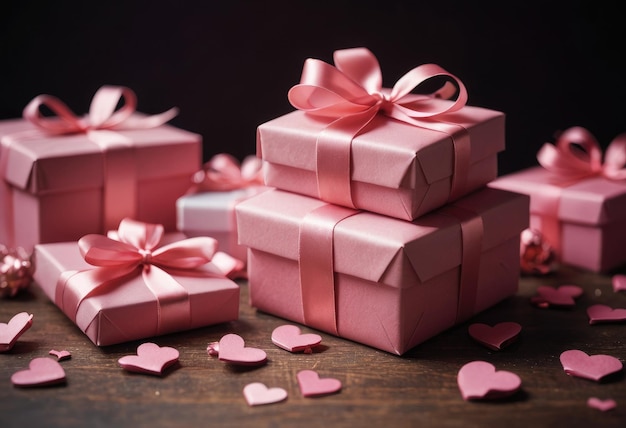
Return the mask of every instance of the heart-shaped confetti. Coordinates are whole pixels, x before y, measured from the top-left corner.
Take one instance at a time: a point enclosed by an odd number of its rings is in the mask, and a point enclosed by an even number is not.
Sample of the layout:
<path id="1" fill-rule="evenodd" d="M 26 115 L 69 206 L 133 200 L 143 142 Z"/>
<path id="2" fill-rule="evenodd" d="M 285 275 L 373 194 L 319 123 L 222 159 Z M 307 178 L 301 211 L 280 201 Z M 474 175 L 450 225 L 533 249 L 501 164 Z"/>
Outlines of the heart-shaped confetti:
<path id="1" fill-rule="evenodd" d="M 245 399 L 250 406 L 262 405 L 276 403 L 285 400 L 288 394 L 285 389 L 277 387 L 267 388 L 265 384 L 258 382 L 248 384 L 244 387 L 243 392 Z"/>
<path id="2" fill-rule="evenodd" d="M 148 342 L 140 345 L 137 349 L 137 355 L 130 355 L 122 357 L 117 361 L 121 367 L 128 371 L 156 375 L 162 375 L 164 370 L 178 361 L 179 355 L 179 351 L 171 347 L 160 347 L 156 344 Z"/>
<path id="3" fill-rule="evenodd" d="M 589 324 L 595 324 L 600 323 L 619 322 L 626 321 L 626 309 L 622 308 L 612 308 L 608 306 L 600 304 L 595 305 L 591 306 L 587 309 L 587 313 L 589 317 Z"/>
<path id="4" fill-rule="evenodd" d="M 68 350 L 64 350 L 58 351 L 53 349 L 49 351 L 49 355 L 51 355 L 56 356 L 58 361 L 62 361 L 71 358 L 71 354 Z"/>
<path id="5" fill-rule="evenodd" d="M 457 378 L 458 386 L 462 395 L 465 400 L 485 399 L 495 399 L 510 396 L 520 389 L 521 385 L 521 380 L 518 375 L 507 371 L 497 371 L 493 365 L 484 361 L 474 361 L 464 365 L 459 371 Z"/>
<path id="6" fill-rule="evenodd" d="M 564 285 L 557 288 L 546 286 L 539 286 L 537 289 L 537 296 L 531 297 L 531 302 L 539 307 L 546 308 L 551 306 L 560 307 L 569 307 L 575 305 L 575 299 L 579 297 L 583 294 L 583 290 L 581 287 L 574 285 Z"/>
<path id="7" fill-rule="evenodd" d="M 66 377 L 65 372 L 61 365 L 56 360 L 45 357 L 43 358 L 34 358 L 29 364 L 29 369 L 16 372 L 11 376 L 11 380 L 14 385 L 20 387 L 24 387 L 45 386 L 63 383 Z"/>
<path id="8" fill-rule="evenodd" d="M 500 350 L 514 342 L 518 337 L 522 327 L 518 323 L 512 322 L 503 322 L 493 326 L 493 327 L 486 324 L 476 323 L 469 326 L 468 331 L 471 337 L 478 342 L 493 350 Z"/>
<path id="9" fill-rule="evenodd" d="M 267 357 L 265 351 L 257 348 L 249 347 L 245 347 L 245 343 L 243 338 L 236 334 L 227 334 L 220 339 L 218 347 L 218 356 L 219 360 L 232 364 L 245 365 L 256 365 L 265 364 Z"/>
<path id="10" fill-rule="evenodd" d="M 610 399 L 603 400 L 595 397 L 590 397 L 587 401 L 587 406 L 601 411 L 606 411 L 614 409 L 616 407 L 616 403 L 614 400 Z"/>
<path id="11" fill-rule="evenodd" d="M 322 337 L 316 334 L 302 334 L 300 328 L 294 325 L 282 325 L 273 330 L 271 338 L 272 342 L 277 346 L 291 352 L 301 352 L 310 353 L 312 348 L 320 344 Z"/>
<path id="12" fill-rule="evenodd" d="M 13 316 L 11 320 L 7 323 L 0 323 L 0 352 L 4 352 L 12 349 L 15 343 L 23 333 L 31 327 L 32 323 L 33 315 L 25 312 L 21 312 Z"/>
<path id="13" fill-rule="evenodd" d="M 320 378 L 317 372 L 310 370 L 302 370 L 297 373 L 297 378 L 301 392 L 304 397 L 311 397 L 331 394 L 337 392 L 342 388 L 342 384 L 338 379 L 330 378 Z"/>
<path id="14" fill-rule="evenodd" d="M 564 370 L 567 374 L 596 381 L 599 381 L 606 376 L 622 370 L 623 366 L 620 360 L 612 356 L 600 354 L 591 356 L 580 350 L 569 350 L 564 352 L 560 356 L 560 360 Z"/>
<path id="15" fill-rule="evenodd" d="M 614 292 L 626 291 L 626 275 L 620 274 L 612 276 L 612 284 Z"/>

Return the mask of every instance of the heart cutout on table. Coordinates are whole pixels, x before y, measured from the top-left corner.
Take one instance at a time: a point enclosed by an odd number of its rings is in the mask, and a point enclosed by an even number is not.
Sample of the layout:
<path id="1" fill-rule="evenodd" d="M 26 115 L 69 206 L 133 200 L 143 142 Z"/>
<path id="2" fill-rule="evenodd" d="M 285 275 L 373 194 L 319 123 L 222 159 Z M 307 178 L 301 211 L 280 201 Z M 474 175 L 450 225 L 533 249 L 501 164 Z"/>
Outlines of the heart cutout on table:
<path id="1" fill-rule="evenodd" d="M 49 355 L 51 355 L 56 356 L 58 361 L 62 361 L 71 358 L 71 354 L 69 351 L 65 350 L 58 351 L 53 349 L 49 351 Z"/>
<path id="2" fill-rule="evenodd" d="M 245 347 L 245 342 L 243 338 L 236 334 L 227 334 L 220 339 L 217 350 L 219 360 L 232 364 L 245 365 L 256 365 L 265 364 L 267 357 L 265 351 L 257 348 L 249 347 Z"/>
<path id="3" fill-rule="evenodd" d="M 486 324 L 476 323 L 469 326 L 468 331 L 471 337 L 478 342 L 491 349 L 498 351 L 514 342 L 518 337 L 522 327 L 518 323 L 512 322 L 503 322 L 493 326 L 493 327 Z"/>
<path id="4" fill-rule="evenodd" d="M 569 350 L 564 352 L 560 356 L 560 360 L 564 370 L 569 375 L 599 381 L 603 378 L 611 374 L 621 371 L 623 366 L 620 360 L 612 356 L 600 354 L 591 356 L 580 350 Z"/>
<path id="5" fill-rule="evenodd" d="M 61 365 L 56 360 L 45 357 L 43 358 L 36 358 L 30 361 L 28 369 L 16 372 L 11 377 L 11 381 L 15 386 L 22 387 L 26 387 L 45 386 L 59 384 L 65 382 L 66 376 L 65 372 Z"/>
<path id="6" fill-rule="evenodd" d="M 625 291 L 626 291 L 626 275 L 620 274 L 612 276 L 612 284 L 614 292 Z"/>
<path id="7" fill-rule="evenodd" d="M 616 406 L 616 402 L 611 399 L 602 400 L 598 398 L 594 397 L 590 397 L 587 401 L 587 406 L 601 411 L 606 411 L 614 409 Z"/>
<path id="8" fill-rule="evenodd" d="M 304 397 L 311 397 L 331 394 L 337 392 L 342 388 L 342 384 L 338 379 L 330 378 L 320 378 L 317 372 L 310 370 L 302 370 L 297 373 L 297 378 L 301 392 Z"/>
<path id="9" fill-rule="evenodd" d="M 179 360 L 179 351 L 171 347 L 161 347 L 153 343 L 148 342 L 140 345 L 137 349 L 137 355 L 130 355 L 122 357 L 118 360 L 119 365 L 127 371 L 155 375 L 162 375 L 164 370 Z"/>
<path id="10" fill-rule="evenodd" d="M 591 324 L 626 321 L 626 309 L 622 308 L 612 308 L 608 306 L 600 304 L 598 304 L 588 307 L 587 312 L 589 319 L 589 323 Z"/>
<path id="11" fill-rule="evenodd" d="M 531 302 L 539 307 L 546 308 L 551 306 L 562 307 L 567 307 L 575 305 L 575 299 L 579 297 L 583 294 L 583 290 L 581 287 L 574 285 L 565 285 L 555 288 L 548 286 L 539 286 L 537 289 L 537 296 L 531 297 Z"/>
<path id="12" fill-rule="evenodd" d="M 265 384 L 258 382 L 248 384 L 244 387 L 243 392 L 245 398 L 248 404 L 251 406 L 261 405 L 277 403 L 286 399 L 288 394 L 285 389 L 277 387 L 267 388 Z"/>
<path id="13" fill-rule="evenodd" d="M 294 325 L 283 325 L 274 329 L 271 336 L 272 342 L 277 346 L 291 352 L 300 352 L 311 353 L 312 348 L 320 344 L 322 339 L 319 335 L 310 333 L 308 334 L 302 334 L 300 328 Z"/>
<path id="14" fill-rule="evenodd" d="M 457 377 L 457 382 L 462 396 L 465 400 L 484 399 L 495 399 L 510 396 L 519 390 L 521 386 L 521 380 L 518 375 L 507 371 L 496 371 L 495 366 L 485 361 L 474 361 L 464 365 L 459 371 Z"/>
<path id="15" fill-rule="evenodd" d="M 22 312 L 13 316 L 8 323 L 0 323 L 0 352 L 4 352 L 12 349 L 15 343 L 23 333 L 29 329 L 32 325 L 33 315 L 26 312 Z"/>

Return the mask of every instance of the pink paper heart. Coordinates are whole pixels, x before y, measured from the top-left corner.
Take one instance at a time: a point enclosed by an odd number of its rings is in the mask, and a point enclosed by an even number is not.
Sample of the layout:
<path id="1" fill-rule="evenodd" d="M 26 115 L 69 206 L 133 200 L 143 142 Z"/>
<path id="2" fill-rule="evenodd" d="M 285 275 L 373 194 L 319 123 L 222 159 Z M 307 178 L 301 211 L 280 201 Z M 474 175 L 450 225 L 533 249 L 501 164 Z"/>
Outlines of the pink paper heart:
<path id="1" fill-rule="evenodd" d="M 33 315 L 25 312 L 21 312 L 13 316 L 11 320 L 7 323 L 0 323 L 0 352 L 4 352 L 12 349 L 15 343 L 22 334 L 31 327 Z"/>
<path id="2" fill-rule="evenodd" d="M 320 378 L 317 372 L 310 370 L 303 370 L 297 373 L 297 378 L 302 395 L 306 397 L 326 395 L 334 393 L 340 390 L 343 384 L 337 379 L 331 378 Z"/>
<path id="3" fill-rule="evenodd" d="M 626 321 L 626 309 L 622 308 L 618 308 L 614 309 L 608 306 L 600 304 L 595 305 L 591 306 L 587 309 L 587 313 L 589 317 L 589 323 L 592 324 L 600 323 L 615 322 Z"/>
<path id="4" fill-rule="evenodd" d="M 53 355 L 56 356 L 58 361 L 62 361 L 71 358 L 71 356 L 70 352 L 66 350 L 58 351 L 54 349 L 49 351 L 49 355 Z"/>
<path id="5" fill-rule="evenodd" d="M 218 359 L 232 364 L 247 365 L 259 365 L 265 363 L 267 358 L 266 352 L 258 348 L 246 347 L 243 338 L 236 334 L 227 334 L 220 339 L 218 349 Z"/>
<path id="6" fill-rule="evenodd" d="M 570 350 L 563 352 L 560 356 L 560 360 L 565 372 L 570 375 L 588 379 L 598 381 L 606 376 L 622 370 L 623 366 L 620 360 L 612 356 L 600 354 L 590 356 L 584 352 L 579 350 Z"/>
<path id="7" fill-rule="evenodd" d="M 587 401 L 587 406 L 601 411 L 606 411 L 614 409 L 616 406 L 616 402 L 611 399 L 602 400 L 598 398 L 594 397 L 590 397 Z"/>
<path id="8" fill-rule="evenodd" d="M 282 401 L 287 398 L 287 391 L 282 388 L 275 387 L 273 388 L 268 388 L 262 383 L 257 382 L 248 384 L 244 387 L 243 392 L 245 399 L 250 406 L 270 404 Z"/>
<path id="9" fill-rule="evenodd" d="M 292 325 L 282 325 L 273 330 L 271 338 L 273 343 L 277 346 L 288 351 L 293 352 L 307 351 L 321 342 L 322 338 L 316 334 L 302 334 L 299 327 Z"/>
<path id="10" fill-rule="evenodd" d="M 130 355 L 122 357 L 117 361 L 121 367 L 128 371 L 156 375 L 162 375 L 164 370 L 176 362 L 179 357 L 179 351 L 171 347 L 160 347 L 156 344 L 148 342 L 140 345 L 137 349 L 137 355 Z"/>
<path id="11" fill-rule="evenodd" d="M 57 361 L 47 357 L 45 358 L 34 358 L 29 364 L 29 369 L 19 371 L 13 374 L 11 378 L 12 383 L 16 386 L 21 387 L 44 386 L 62 383 L 65 381 L 65 371 Z"/>
<path id="12" fill-rule="evenodd" d="M 473 339 L 493 350 L 500 350 L 515 341 L 518 337 L 522 327 L 518 323 L 512 322 L 503 322 L 492 326 L 480 323 L 476 323 L 469 326 L 468 332 Z"/>
<path id="13" fill-rule="evenodd" d="M 458 372 L 457 381 L 462 396 L 465 400 L 482 399 L 491 399 L 502 398 L 514 394 L 521 386 L 521 379 L 516 374 L 506 371 L 496 371 L 493 365 L 484 361 L 474 361 L 464 365 Z"/>
<path id="14" fill-rule="evenodd" d="M 619 275 L 614 275 L 612 278 L 612 284 L 614 292 L 625 291 L 626 291 L 626 275 L 618 274 Z"/>
<path id="15" fill-rule="evenodd" d="M 531 302 L 541 307 L 557 306 L 566 307 L 575 305 L 575 299 L 581 296 L 583 292 L 581 287 L 574 285 L 564 285 L 557 288 L 546 286 L 539 286 L 537 289 L 537 296 L 531 298 Z"/>

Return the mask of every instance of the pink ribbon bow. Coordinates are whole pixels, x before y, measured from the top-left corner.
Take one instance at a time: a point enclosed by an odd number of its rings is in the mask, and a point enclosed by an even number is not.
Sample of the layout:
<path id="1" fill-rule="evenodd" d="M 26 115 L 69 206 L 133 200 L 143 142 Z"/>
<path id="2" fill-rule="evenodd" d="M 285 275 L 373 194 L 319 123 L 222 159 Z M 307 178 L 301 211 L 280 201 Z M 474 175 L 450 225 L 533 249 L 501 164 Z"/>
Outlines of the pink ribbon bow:
<path id="1" fill-rule="evenodd" d="M 558 175 L 575 180 L 591 176 L 599 175 L 612 180 L 626 180 L 626 133 L 617 136 L 608 147 L 605 156 L 604 163 L 602 163 L 602 152 L 599 144 L 593 135 L 583 127 L 571 127 L 563 132 L 558 138 L 555 145 L 548 143 L 544 144 L 537 155 L 538 162 L 546 169 Z"/>
<path id="2" fill-rule="evenodd" d="M 334 51 L 334 66 L 319 60 L 309 58 L 305 62 L 300 83 L 291 88 L 288 97 L 294 107 L 312 114 L 336 119 L 322 131 L 317 141 L 317 158 L 318 190 L 321 199 L 354 208 L 350 192 L 350 145 L 353 138 L 357 135 L 380 113 L 412 125 L 439 131 L 452 135 L 459 132 L 468 133 L 460 126 L 433 120 L 444 114 L 458 111 L 467 103 L 467 90 L 460 80 L 436 64 L 425 64 L 414 68 L 400 78 L 390 91 L 382 89 L 382 74 L 376 58 L 366 47 Z M 462 138 L 453 138 L 455 142 L 455 180 L 451 192 L 451 199 L 458 197 L 462 191 L 462 176 L 466 171 L 469 160 L 469 148 L 459 142 Z M 429 95 L 415 95 L 410 92 L 425 82 L 437 77 L 449 79 L 438 91 Z M 451 97 L 458 92 L 455 102 L 442 101 Z"/>
<path id="3" fill-rule="evenodd" d="M 262 160 L 255 156 L 249 156 L 244 159 L 241 165 L 237 159 L 228 154 L 223 153 L 216 155 L 208 162 L 204 166 L 203 170 L 196 172 L 192 178 L 193 185 L 188 193 L 194 193 L 208 191 L 228 191 L 246 188 L 252 186 L 260 186 L 264 184 L 262 165 Z"/>
<path id="4" fill-rule="evenodd" d="M 164 232 L 163 225 L 148 224 L 125 218 L 120 224 L 117 234 L 118 241 L 102 235 L 91 234 L 83 237 L 78 241 L 79 249 L 85 260 L 96 268 L 77 272 L 66 272 L 60 279 L 56 291 L 56 303 L 75 321 L 80 303 L 88 297 L 111 285 L 132 275 L 141 274 L 146 285 L 157 299 L 158 317 L 156 332 L 161 334 L 165 329 L 171 331 L 188 327 L 191 315 L 188 291 L 169 273 L 180 275 L 199 275 L 219 277 L 225 276 L 219 269 L 207 270 L 197 270 L 202 266 L 207 265 L 216 253 L 217 241 L 209 237 L 199 237 L 187 239 L 157 248 Z"/>

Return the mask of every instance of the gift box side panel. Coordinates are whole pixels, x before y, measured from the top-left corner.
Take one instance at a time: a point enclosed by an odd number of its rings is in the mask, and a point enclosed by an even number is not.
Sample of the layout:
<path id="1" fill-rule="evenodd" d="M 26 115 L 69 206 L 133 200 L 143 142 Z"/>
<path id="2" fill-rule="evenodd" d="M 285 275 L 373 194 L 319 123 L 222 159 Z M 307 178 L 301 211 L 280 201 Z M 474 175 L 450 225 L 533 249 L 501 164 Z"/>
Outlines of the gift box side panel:
<path id="1" fill-rule="evenodd" d="M 134 219 L 149 223 L 162 224 L 167 232 L 171 232 L 176 230 L 176 200 L 186 192 L 189 187 L 190 179 L 190 175 L 180 175 L 176 176 L 162 177 L 151 180 L 138 183 L 137 206 L 137 214 Z"/>
<path id="2" fill-rule="evenodd" d="M 595 272 L 606 272 L 626 264 L 626 254 L 623 249 L 626 238 L 626 229 L 621 222 L 613 222 L 613 223 L 597 227 L 572 223 L 562 223 L 562 262 L 574 266 L 586 269 Z"/>

